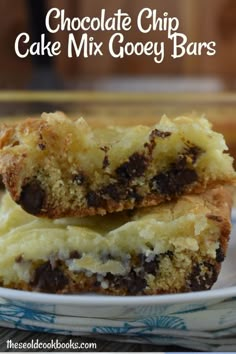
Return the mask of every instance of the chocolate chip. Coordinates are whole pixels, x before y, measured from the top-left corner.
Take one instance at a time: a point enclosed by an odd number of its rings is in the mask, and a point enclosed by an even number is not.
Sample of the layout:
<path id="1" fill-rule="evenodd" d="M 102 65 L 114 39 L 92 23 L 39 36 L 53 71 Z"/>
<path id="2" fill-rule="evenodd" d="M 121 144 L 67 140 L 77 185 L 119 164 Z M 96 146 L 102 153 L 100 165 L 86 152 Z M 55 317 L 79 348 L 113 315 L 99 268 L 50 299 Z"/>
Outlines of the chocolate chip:
<path id="1" fill-rule="evenodd" d="M 147 284 L 146 279 L 145 281 L 144 277 L 139 274 L 138 274 L 132 269 L 131 269 L 127 276 L 114 276 L 113 274 L 109 273 L 106 275 L 105 279 L 108 280 L 111 285 L 116 288 L 124 288 L 125 292 L 127 292 L 129 296 L 130 295 L 135 295 L 141 292 L 146 288 Z"/>
<path id="2" fill-rule="evenodd" d="M 174 253 L 171 251 L 169 250 L 163 254 L 165 255 L 163 256 L 167 256 L 172 260 L 174 256 Z"/>
<path id="3" fill-rule="evenodd" d="M 205 266 L 208 270 L 209 271 L 205 274 L 206 282 L 206 283 L 209 289 L 216 281 L 217 279 L 217 271 L 215 270 L 215 266 L 209 262 L 204 262 L 204 268 Z"/>
<path id="4" fill-rule="evenodd" d="M 167 256 L 168 257 L 171 259 L 173 258 L 173 253 L 172 251 L 168 251 L 165 253 L 163 253 L 159 255 L 155 255 L 152 257 L 154 258 L 149 260 L 147 255 L 141 254 L 140 254 L 138 258 L 139 258 L 139 263 L 138 265 L 143 268 L 144 272 L 148 274 L 156 275 L 157 274 L 159 270 L 159 266 L 161 259 L 162 258 Z"/>
<path id="5" fill-rule="evenodd" d="M 157 129 L 154 129 L 150 134 L 150 140 L 154 139 L 155 137 L 159 137 L 163 139 L 170 136 L 173 133 L 166 131 L 161 131 Z"/>
<path id="6" fill-rule="evenodd" d="M 192 272 L 189 279 L 189 286 L 192 292 L 193 291 L 197 291 L 202 290 L 202 288 L 204 284 L 202 277 L 200 277 L 200 267 L 197 265 L 195 265 L 192 270 Z"/>
<path id="7" fill-rule="evenodd" d="M 192 291 L 198 291 L 206 289 L 210 289 L 217 279 L 217 273 L 215 270 L 214 265 L 208 262 L 204 262 L 203 264 L 198 265 L 198 264 L 193 267 L 191 275 L 189 279 L 189 286 Z"/>
<path id="8" fill-rule="evenodd" d="M 159 269 L 159 263 L 160 261 L 158 256 L 156 255 L 154 259 L 150 261 L 148 261 L 146 260 L 143 265 L 144 271 L 149 274 L 156 275 Z"/>
<path id="9" fill-rule="evenodd" d="M 147 162 L 147 158 L 142 154 L 138 153 L 134 153 L 134 154 L 130 156 L 127 162 L 125 162 L 118 167 L 115 171 L 119 178 L 124 180 L 128 180 L 128 181 L 136 177 L 139 177 L 143 175 L 146 169 L 148 164 Z"/>
<path id="10" fill-rule="evenodd" d="M 78 185 L 83 185 L 85 181 L 85 177 L 83 173 L 81 172 L 82 173 L 74 174 L 73 177 L 73 182 L 74 182 Z"/>
<path id="11" fill-rule="evenodd" d="M 144 271 L 144 273 L 156 275 L 159 269 L 159 267 L 160 259 L 158 255 L 153 256 L 153 259 L 148 259 L 148 256 L 144 255 L 145 254 L 140 254 L 138 258 L 139 258 L 139 267 L 142 267 Z"/>
<path id="12" fill-rule="evenodd" d="M 101 195 L 93 191 L 91 191 L 87 193 L 86 198 L 88 207 L 102 207 L 104 204 L 104 200 L 101 196 Z"/>
<path id="13" fill-rule="evenodd" d="M 216 251 L 216 261 L 219 262 L 223 262 L 225 258 L 225 254 L 223 249 L 221 248 L 223 247 L 219 247 Z"/>
<path id="14" fill-rule="evenodd" d="M 197 181 L 198 177 L 196 171 L 191 169 L 190 169 L 187 168 L 182 171 L 179 171 L 176 176 L 177 178 L 177 185 L 180 186 L 181 192 L 185 185 L 188 185 L 193 183 Z"/>
<path id="15" fill-rule="evenodd" d="M 124 287 L 127 288 L 128 294 L 133 295 L 135 295 L 141 292 L 146 288 L 147 284 L 146 280 L 142 277 L 141 277 L 133 270 L 131 270 L 128 275 L 127 278 L 124 278 L 122 283 L 123 283 Z M 120 285 L 122 286 L 122 284 Z"/>
<path id="16" fill-rule="evenodd" d="M 54 293 L 58 292 L 58 291 L 63 289 L 68 283 L 68 280 L 64 274 L 60 269 L 56 267 L 53 269 L 49 261 L 39 266 L 35 271 L 34 278 L 32 282 L 31 281 L 31 285 L 39 289 L 43 292 Z"/>
<path id="17" fill-rule="evenodd" d="M 171 169 L 165 172 L 162 172 L 155 176 L 153 178 L 150 183 L 151 190 L 159 192 L 161 194 L 169 196 L 174 195 L 178 195 L 182 193 L 187 185 L 189 185 L 197 181 L 198 177 L 196 171 L 186 167 L 178 167 L 181 165 L 174 165 Z M 181 161 L 182 166 L 184 161 Z"/>
<path id="18" fill-rule="evenodd" d="M 116 183 L 112 183 L 104 187 L 100 190 L 101 195 L 107 196 L 114 200 L 114 201 L 118 202 L 122 199 L 123 193 L 122 188 L 121 190 L 120 184 Z"/>
<path id="19" fill-rule="evenodd" d="M 149 142 L 144 144 L 144 147 L 148 149 L 149 155 L 152 155 L 152 153 L 156 145 L 156 137 L 159 137 L 163 139 L 171 135 L 171 132 L 167 132 L 158 130 L 159 129 L 155 129 L 150 133 L 149 138 Z"/>
<path id="20" fill-rule="evenodd" d="M 80 259 L 82 257 L 81 253 L 79 253 L 76 249 L 75 251 L 71 251 L 69 257 L 72 259 Z"/>
<path id="21" fill-rule="evenodd" d="M 156 275 L 158 269 L 157 264 L 154 259 L 153 261 L 147 262 L 145 262 L 143 267 L 145 272 L 149 274 Z"/>
<path id="22" fill-rule="evenodd" d="M 31 214 L 35 215 L 39 214 L 42 208 L 45 198 L 45 192 L 42 188 L 40 182 L 36 180 L 33 180 L 25 185 L 22 189 L 21 195 L 19 201 L 19 203 L 25 211 Z"/>
<path id="23" fill-rule="evenodd" d="M 157 190 L 160 194 L 167 195 L 178 195 L 182 193 L 187 185 L 191 184 L 197 181 L 198 177 L 196 172 L 192 169 L 187 166 L 187 159 L 185 155 L 180 155 L 175 163 L 171 163 L 170 169 L 165 172 L 162 172 L 152 178 L 150 186 L 153 191 Z"/>

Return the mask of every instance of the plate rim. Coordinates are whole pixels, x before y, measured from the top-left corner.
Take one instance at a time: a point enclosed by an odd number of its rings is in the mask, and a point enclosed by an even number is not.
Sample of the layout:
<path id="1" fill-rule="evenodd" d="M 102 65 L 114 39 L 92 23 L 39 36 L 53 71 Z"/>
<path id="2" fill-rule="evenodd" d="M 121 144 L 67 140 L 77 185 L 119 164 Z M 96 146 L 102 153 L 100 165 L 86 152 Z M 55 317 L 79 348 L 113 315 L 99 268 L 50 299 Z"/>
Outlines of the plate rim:
<path id="1" fill-rule="evenodd" d="M 7 300 L 23 301 L 23 302 L 60 305 L 88 305 L 94 307 L 104 305 L 109 306 L 140 305 L 144 306 L 155 305 L 165 305 L 186 303 L 200 302 L 214 300 L 224 300 L 236 296 L 236 286 L 232 286 L 232 287 L 187 293 L 155 295 L 127 296 L 97 295 L 86 294 L 82 295 L 81 294 L 75 295 L 54 294 L 40 293 L 4 288 L 0 287 L 0 298 Z"/>

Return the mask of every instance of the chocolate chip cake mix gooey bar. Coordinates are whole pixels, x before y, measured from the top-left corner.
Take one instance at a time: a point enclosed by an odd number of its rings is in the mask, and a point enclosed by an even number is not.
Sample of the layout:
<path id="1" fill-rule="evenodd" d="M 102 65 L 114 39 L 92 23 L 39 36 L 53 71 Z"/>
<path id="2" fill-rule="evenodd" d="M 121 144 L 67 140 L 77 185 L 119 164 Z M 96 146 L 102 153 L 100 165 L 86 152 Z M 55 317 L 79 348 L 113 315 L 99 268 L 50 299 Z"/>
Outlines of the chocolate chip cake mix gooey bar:
<path id="1" fill-rule="evenodd" d="M 236 176 L 232 166 L 233 160 L 229 155 L 223 136 L 213 131 L 208 121 L 204 118 L 179 117 L 173 120 L 163 117 L 160 122 L 153 126 L 140 125 L 127 127 L 117 126 L 91 126 L 83 119 L 72 120 L 58 112 L 53 114 L 43 114 L 40 119 L 29 119 L 14 125 L 2 125 L 0 132 L 0 171 L 7 191 L 2 200 L 0 215 L 0 284 L 5 287 L 52 293 L 74 293 L 91 292 L 116 295 L 149 295 L 204 290 L 210 289 L 217 279 L 221 266 L 226 254 L 231 226 L 230 215 L 232 204 L 232 188 Z"/>

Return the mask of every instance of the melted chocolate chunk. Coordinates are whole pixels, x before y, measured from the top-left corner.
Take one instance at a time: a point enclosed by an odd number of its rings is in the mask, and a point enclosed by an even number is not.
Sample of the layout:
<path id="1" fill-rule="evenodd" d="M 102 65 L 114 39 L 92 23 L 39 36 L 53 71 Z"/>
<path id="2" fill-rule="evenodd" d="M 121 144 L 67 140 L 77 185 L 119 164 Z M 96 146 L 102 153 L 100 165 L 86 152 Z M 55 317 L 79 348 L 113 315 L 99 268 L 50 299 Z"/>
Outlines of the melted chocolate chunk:
<path id="1" fill-rule="evenodd" d="M 187 168 L 182 169 L 184 170 L 174 168 L 168 171 L 164 172 L 163 172 L 155 176 L 151 181 L 150 186 L 152 190 L 152 191 L 156 191 L 160 193 L 161 194 L 169 196 L 174 195 L 178 195 L 182 193 L 187 185 L 189 185 L 197 181 L 198 177 L 196 172 L 194 170 Z"/>
<path id="2" fill-rule="evenodd" d="M 35 215 L 39 214 L 42 208 L 45 198 L 45 192 L 42 188 L 40 182 L 36 180 L 35 180 L 31 182 L 30 182 L 23 187 L 22 190 L 19 202 L 23 209 L 29 213 Z"/>
<path id="3" fill-rule="evenodd" d="M 191 290 L 194 291 L 200 291 L 206 289 L 210 289 L 217 279 L 217 273 L 214 268 L 212 264 L 208 262 L 204 262 L 204 263 L 199 266 L 200 265 L 195 265 L 192 270 L 192 273 L 189 280 L 189 285 Z M 208 271 L 203 271 L 202 268 L 206 266 L 207 270 Z"/>
<path id="4" fill-rule="evenodd" d="M 202 289 L 202 287 L 204 284 L 202 277 L 200 277 L 201 268 L 198 264 L 193 267 L 191 275 L 189 281 L 189 286 L 192 291 L 198 291 Z"/>
<path id="5" fill-rule="evenodd" d="M 171 251 L 169 250 L 163 255 L 167 256 L 172 260 L 174 256 L 174 253 Z"/>
<path id="6" fill-rule="evenodd" d="M 109 197 L 115 201 L 118 202 L 122 199 L 123 199 L 124 192 L 121 187 L 120 184 L 116 183 L 112 183 L 102 188 L 100 192 L 101 194 Z"/>
<path id="7" fill-rule="evenodd" d="M 136 177 L 139 177 L 143 175 L 146 169 L 148 164 L 147 162 L 147 158 L 142 154 L 138 153 L 134 153 L 134 154 L 130 156 L 128 161 L 120 165 L 115 171 L 119 178 L 123 180 L 128 180 L 128 181 Z"/>
<path id="8" fill-rule="evenodd" d="M 220 263 L 221 262 L 223 262 L 225 258 L 225 254 L 223 249 L 220 247 L 216 250 L 216 261 Z"/>
<path id="9" fill-rule="evenodd" d="M 31 283 L 34 287 L 39 288 L 41 292 L 55 293 L 62 289 L 68 284 L 68 280 L 62 271 L 58 268 L 57 267 L 53 268 L 52 267 L 49 261 L 39 266 L 35 271 L 34 278 L 32 282 Z"/>
<path id="10" fill-rule="evenodd" d="M 128 292 L 130 295 L 134 295 L 141 292 L 142 291 L 146 288 L 147 284 L 146 280 L 141 276 L 137 274 L 134 270 L 131 270 L 127 278 L 123 279 L 124 286 L 127 288 Z"/>
<path id="11" fill-rule="evenodd" d="M 149 155 L 152 155 L 152 153 L 156 145 L 156 137 L 159 137 L 163 139 L 171 135 L 171 132 L 167 132 L 158 130 L 159 129 L 155 129 L 150 133 L 149 138 L 149 143 L 145 143 L 144 146 L 144 147 L 148 149 Z"/>
<path id="12" fill-rule="evenodd" d="M 129 295 L 135 295 L 141 292 L 146 288 L 147 284 L 146 280 L 132 269 L 131 270 L 128 275 L 124 278 L 118 278 L 120 277 L 115 278 L 115 282 L 116 286 L 121 287 L 123 287 L 128 290 L 127 291 Z"/>
<path id="13" fill-rule="evenodd" d="M 155 276 L 157 273 L 159 269 L 159 265 L 160 261 L 158 256 L 156 254 L 154 258 L 154 259 L 150 261 L 146 261 L 148 260 L 146 258 L 144 262 L 143 263 L 143 267 L 145 272 L 149 274 L 151 274 Z"/>
<path id="14" fill-rule="evenodd" d="M 87 193 L 86 198 L 88 207 L 102 207 L 104 204 L 104 200 L 99 193 L 92 191 L 91 191 Z"/>
<path id="15" fill-rule="evenodd" d="M 111 273 L 107 273 L 105 279 L 108 280 L 110 284 L 116 288 L 124 288 L 126 289 L 128 294 L 131 295 L 135 295 L 142 292 L 146 287 L 147 283 L 142 274 L 137 274 L 132 268 L 129 273 L 128 273 L 126 277 L 119 276 L 115 276 Z"/>
<path id="16" fill-rule="evenodd" d="M 218 275 L 216 270 L 215 269 L 214 265 L 208 262 L 204 262 L 204 266 L 208 269 L 209 273 L 206 273 L 205 276 L 206 280 L 207 288 L 209 288 L 216 282 L 217 278 Z"/>
<path id="17" fill-rule="evenodd" d="M 184 189 L 185 185 L 188 185 L 196 181 L 198 177 L 195 171 L 188 165 L 187 158 L 190 157 L 191 159 L 191 163 L 194 164 L 197 160 L 197 159 L 204 151 L 197 146 L 188 146 L 184 151 L 182 155 L 180 155 L 175 163 L 172 163 L 170 168 L 168 171 L 161 173 L 153 178 L 150 185 L 152 189 L 157 190 L 162 194 L 169 195 L 177 195 L 181 193 Z"/>

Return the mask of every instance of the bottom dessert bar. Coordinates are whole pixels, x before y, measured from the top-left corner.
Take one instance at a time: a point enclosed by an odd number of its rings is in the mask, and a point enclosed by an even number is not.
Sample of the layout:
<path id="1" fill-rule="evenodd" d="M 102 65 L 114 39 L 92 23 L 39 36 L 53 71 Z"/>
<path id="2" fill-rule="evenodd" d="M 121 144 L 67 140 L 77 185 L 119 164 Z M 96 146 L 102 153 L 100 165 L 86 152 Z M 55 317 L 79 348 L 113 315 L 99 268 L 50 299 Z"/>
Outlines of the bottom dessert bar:
<path id="1" fill-rule="evenodd" d="M 12 201 L 8 194 L 3 195 L 0 219 L 0 278 L 1 286 L 18 289 L 51 293 L 100 293 L 114 295 L 145 295 L 197 291 L 210 289 L 217 279 L 227 248 L 231 226 L 230 222 L 231 200 L 229 190 L 220 187 L 199 195 L 184 196 L 175 202 L 165 203 L 159 206 L 101 216 L 94 216 L 83 218 L 67 218 L 52 220 L 38 218 L 28 214 Z"/>

